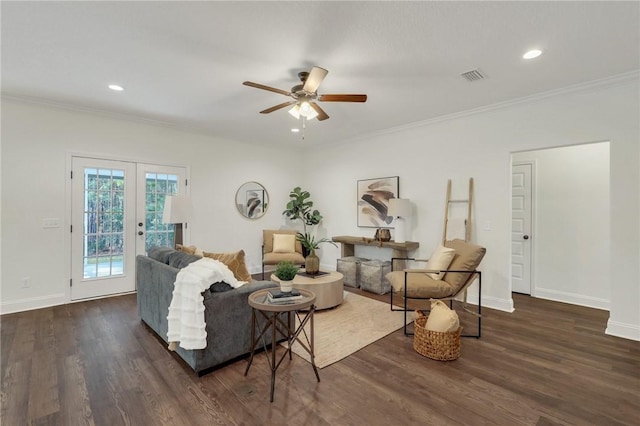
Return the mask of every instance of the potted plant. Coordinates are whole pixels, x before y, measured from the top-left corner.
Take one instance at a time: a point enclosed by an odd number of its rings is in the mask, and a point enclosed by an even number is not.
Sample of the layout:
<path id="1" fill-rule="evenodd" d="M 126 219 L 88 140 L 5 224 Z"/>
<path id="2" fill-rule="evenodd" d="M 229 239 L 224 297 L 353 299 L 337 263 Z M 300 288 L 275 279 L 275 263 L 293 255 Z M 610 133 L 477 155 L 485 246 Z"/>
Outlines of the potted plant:
<path id="1" fill-rule="evenodd" d="M 319 258 L 315 255 L 315 250 L 318 249 L 320 244 L 325 243 L 329 243 L 337 247 L 337 246 L 334 242 L 327 238 L 316 240 L 314 236 L 308 233 L 297 233 L 296 238 L 306 249 L 308 254 L 305 259 L 305 269 L 306 273 L 311 275 L 319 273 Z"/>
<path id="2" fill-rule="evenodd" d="M 274 275 L 280 280 L 280 288 L 282 293 L 291 292 L 293 287 L 293 281 L 299 269 L 299 267 L 290 261 L 282 261 L 277 264 L 274 271 Z"/>
<path id="3" fill-rule="evenodd" d="M 318 210 L 312 210 L 313 205 L 313 201 L 309 200 L 311 194 L 307 191 L 302 191 L 300 187 L 296 187 L 289 193 L 290 200 L 287 204 L 283 214 L 292 220 L 300 220 L 303 225 L 303 233 L 307 235 L 307 225 L 311 226 L 319 224 L 323 217 Z"/>

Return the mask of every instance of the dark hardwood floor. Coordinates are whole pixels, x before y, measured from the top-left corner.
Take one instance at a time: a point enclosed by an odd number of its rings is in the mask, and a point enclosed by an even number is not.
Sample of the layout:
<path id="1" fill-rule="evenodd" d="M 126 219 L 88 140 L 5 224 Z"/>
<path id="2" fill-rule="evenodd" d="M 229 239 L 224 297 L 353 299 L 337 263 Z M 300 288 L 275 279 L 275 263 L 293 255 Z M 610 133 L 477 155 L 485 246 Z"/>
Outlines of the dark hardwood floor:
<path id="1" fill-rule="evenodd" d="M 248 377 L 244 377 L 244 359 L 199 378 L 169 353 L 137 317 L 135 294 L 1 316 L 1 425 L 288 425 L 447 425 L 640 425 L 640 343 L 604 335 L 608 312 L 515 295 L 516 311 L 512 314 L 485 309 L 482 339 L 462 339 L 462 356 L 454 362 L 438 362 L 422 357 L 412 349 L 412 340 L 399 330 L 347 358 L 320 371 L 321 383 L 317 383 L 310 365 L 298 357 L 283 363 L 278 371 L 274 403 L 269 403 L 269 373 L 265 356 L 257 356 Z M 474 324 L 465 318 L 465 327 L 472 329 Z"/>

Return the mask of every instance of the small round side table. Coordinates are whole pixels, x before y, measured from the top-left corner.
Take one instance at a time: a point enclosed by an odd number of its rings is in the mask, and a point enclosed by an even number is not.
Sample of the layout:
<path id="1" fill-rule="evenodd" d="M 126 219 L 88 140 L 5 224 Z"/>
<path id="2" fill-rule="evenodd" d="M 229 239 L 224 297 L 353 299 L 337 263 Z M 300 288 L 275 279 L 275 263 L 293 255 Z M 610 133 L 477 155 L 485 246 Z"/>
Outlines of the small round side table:
<path id="1" fill-rule="evenodd" d="M 247 367 L 244 375 L 247 375 L 252 363 L 256 348 L 261 340 L 271 371 L 270 402 L 273 402 L 274 395 L 276 371 L 288 353 L 290 361 L 292 357 L 291 347 L 296 341 L 309 353 L 312 366 L 318 382 L 320 381 L 318 370 L 315 364 L 314 351 L 314 318 L 316 296 L 313 292 L 306 290 L 298 290 L 303 298 L 285 303 L 270 303 L 268 297 L 269 290 L 277 291 L 277 288 L 259 290 L 250 294 L 248 298 L 248 303 L 252 307 L 251 352 Z M 276 363 L 276 355 L 278 336 L 286 337 L 288 344 L 288 348 Z M 271 337 L 271 345 L 270 354 L 265 338 L 270 331 Z M 311 324 L 309 334 L 302 331 L 307 323 Z M 264 324 L 259 324 L 258 313 L 265 320 Z M 295 328 L 295 320 L 297 316 L 299 325 Z M 300 339 L 301 332 L 305 339 Z M 282 320 L 285 313 L 286 321 Z M 256 329 L 259 333 L 256 337 Z"/>

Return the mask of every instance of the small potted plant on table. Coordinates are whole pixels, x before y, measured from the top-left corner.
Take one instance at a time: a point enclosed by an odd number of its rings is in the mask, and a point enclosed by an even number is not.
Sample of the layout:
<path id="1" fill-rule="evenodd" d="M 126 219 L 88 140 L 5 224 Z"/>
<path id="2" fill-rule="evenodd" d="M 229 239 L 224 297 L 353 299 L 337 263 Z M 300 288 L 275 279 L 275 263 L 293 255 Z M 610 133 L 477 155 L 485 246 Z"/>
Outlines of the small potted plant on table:
<path id="1" fill-rule="evenodd" d="M 280 288 L 281 292 L 286 293 L 291 292 L 293 287 L 293 281 L 299 269 L 299 267 L 290 261 L 282 261 L 277 264 L 274 271 L 274 275 L 280 280 Z"/>

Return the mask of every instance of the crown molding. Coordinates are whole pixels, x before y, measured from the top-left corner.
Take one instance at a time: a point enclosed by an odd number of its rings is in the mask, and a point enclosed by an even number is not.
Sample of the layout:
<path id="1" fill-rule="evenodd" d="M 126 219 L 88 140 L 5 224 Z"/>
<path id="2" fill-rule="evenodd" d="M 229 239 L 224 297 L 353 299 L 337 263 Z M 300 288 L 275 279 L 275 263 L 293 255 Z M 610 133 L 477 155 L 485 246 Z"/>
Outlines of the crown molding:
<path id="1" fill-rule="evenodd" d="M 530 104 L 543 100 L 568 94 L 610 87 L 628 83 L 640 81 L 640 70 L 633 71 L 616 75 L 602 79 L 590 81 L 527 96 L 454 113 L 444 115 L 382 130 L 335 142 L 335 144 L 340 143 L 358 142 L 379 136 L 391 134 L 415 128 L 422 127 L 484 113 L 508 108 L 519 105 Z"/>
<path id="2" fill-rule="evenodd" d="M 8 100 L 45 106 L 77 112 L 114 118 L 130 121 L 148 123 L 171 127 L 178 127 L 178 123 L 142 117 L 134 114 L 120 113 L 102 109 L 83 106 L 75 104 L 62 102 L 58 102 L 46 99 L 21 95 L 15 95 L 8 93 L 2 93 L 0 97 Z"/>

